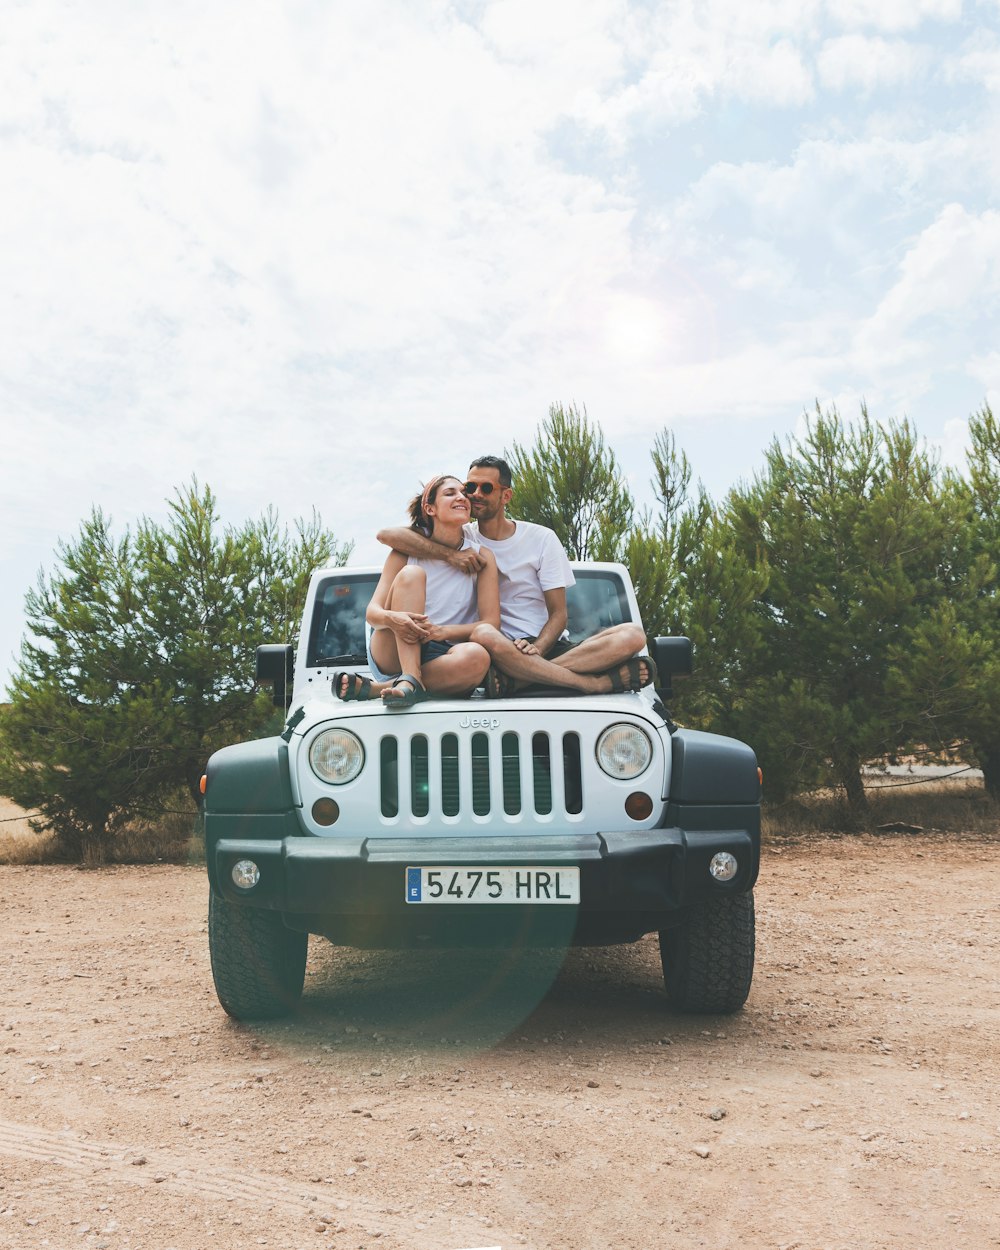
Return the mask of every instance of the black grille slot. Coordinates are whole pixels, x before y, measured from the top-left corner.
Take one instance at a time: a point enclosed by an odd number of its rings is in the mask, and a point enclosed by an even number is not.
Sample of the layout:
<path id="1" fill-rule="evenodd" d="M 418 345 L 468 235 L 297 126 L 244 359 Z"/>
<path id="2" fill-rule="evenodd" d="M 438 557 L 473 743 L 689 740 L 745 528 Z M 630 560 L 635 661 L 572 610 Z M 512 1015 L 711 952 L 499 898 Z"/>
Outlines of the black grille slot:
<path id="1" fill-rule="evenodd" d="M 541 815 L 549 815 L 552 810 L 551 764 L 548 733 L 536 732 L 532 738 L 532 764 L 535 812 Z"/>
<path id="2" fill-rule="evenodd" d="M 441 802 L 443 815 L 456 816 L 460 809 L 460 779 L 457 735 L 449 733 L 443 736 L 441 742 L 441 781 L 442 787 Z"/>
<path id="3" fill-rule="evenodd" d="M 512 732 L 506 732 L 502 738 L 502 772 L 504 803 L 504 811 L 509 815 L 515 815 L 521 812 L 521 795 L 519 755 L 520 747 L 518 735 Z"/>
<path id="4" fill-rule="evenodd" d="M 570 731 L 563 736 L 563 756 L 565 799 L 565 809 L 568 814 L 581 814 L 583 805 L 582 786 L 582 773 L 579 734 Z"/>
<path id="5" fill-rule="evenodd" d="M 411 809 L 414 816 L 425 817 L 429 811 L 428 741 L 425 735 L 415 735 L 411 740 L 410 748 L 411 762 Z"/>
<path id="6" fill-rule="evenodd" d="M 490 813 L 490 784 L 489 739 L 485 733 L 476 733 L 472 739 L 472 798 L 473 812 L 481 817 Z"/>
<path id="7" fill-rule="evenodd" d="M 393 818 L 398 815 L 399 803 L 397 743 L 395 738 L 383 737 L 380 743 L 381 803 L 382 816 Z"/>

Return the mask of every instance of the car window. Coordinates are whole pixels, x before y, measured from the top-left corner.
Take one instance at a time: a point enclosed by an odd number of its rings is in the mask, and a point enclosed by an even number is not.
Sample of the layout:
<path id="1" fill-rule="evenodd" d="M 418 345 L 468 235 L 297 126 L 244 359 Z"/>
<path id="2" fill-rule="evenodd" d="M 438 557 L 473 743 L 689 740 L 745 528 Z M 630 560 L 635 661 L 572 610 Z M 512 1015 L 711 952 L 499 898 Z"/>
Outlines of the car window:
<path id="1" fill-rule="evenodd" d="M 367 607 L 378 581 L 378 574 L 342 574 L 323 581 L 317 591 L 311 628 L 307 665 L 314 666 L 335 663 L 364 663 L 366 659 L 365 616 Z"/>
<path id="2" fill-rule="evenodd" d="M 568 628 L 571 641 L 577 643 L 612 625 L 631 621 L 628 601 L 620 575 L 605 571 L 575 569 L 576 584 L 567 589 Z"/>

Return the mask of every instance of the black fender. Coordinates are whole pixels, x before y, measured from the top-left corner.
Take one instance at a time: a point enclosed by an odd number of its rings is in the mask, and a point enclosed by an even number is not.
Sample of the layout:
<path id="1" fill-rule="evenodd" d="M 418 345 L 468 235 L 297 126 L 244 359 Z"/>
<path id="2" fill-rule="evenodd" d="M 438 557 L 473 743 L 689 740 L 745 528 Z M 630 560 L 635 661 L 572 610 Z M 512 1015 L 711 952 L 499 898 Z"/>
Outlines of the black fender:
<path id="1" fill-rule="evenodd" d="M 303 834 L 291 786 L 288 745 L 279 737 L 270 737 L 232 745 L 215 752 L 207 764 L 204 815 L 207 866 L 211 887 L 219 894 L 216 878 L 216 848 L 219 841 L 226 838 L 279 839 Z"/>

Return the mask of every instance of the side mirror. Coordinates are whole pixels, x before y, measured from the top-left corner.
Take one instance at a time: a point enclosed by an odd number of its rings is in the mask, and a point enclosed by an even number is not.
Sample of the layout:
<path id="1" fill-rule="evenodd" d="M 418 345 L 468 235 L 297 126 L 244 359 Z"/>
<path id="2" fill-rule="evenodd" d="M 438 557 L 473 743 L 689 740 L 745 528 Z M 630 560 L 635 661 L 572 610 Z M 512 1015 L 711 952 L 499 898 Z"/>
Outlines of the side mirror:
<path id="1" fill-rule="evenodd" d="M 287 710 L 291 701 L 294 670 L 294 652 L 291 644 L 268 644 L 259 646 L 256 651 L 256 666 L 255 679 L 258 685 L 273 685 L 272 699 L 274 705 Z"/>
<path id="2" fill-rule="evenodd" d="M 651 653 L 658 672 L 659 682 L 658 692 L 662 701 L 672 697 L 672 677 L 678 675 L 690 675 L 693 670 L 693 647 L 690 639 L 684 636 L 655 637 L 651 649 Z"/>

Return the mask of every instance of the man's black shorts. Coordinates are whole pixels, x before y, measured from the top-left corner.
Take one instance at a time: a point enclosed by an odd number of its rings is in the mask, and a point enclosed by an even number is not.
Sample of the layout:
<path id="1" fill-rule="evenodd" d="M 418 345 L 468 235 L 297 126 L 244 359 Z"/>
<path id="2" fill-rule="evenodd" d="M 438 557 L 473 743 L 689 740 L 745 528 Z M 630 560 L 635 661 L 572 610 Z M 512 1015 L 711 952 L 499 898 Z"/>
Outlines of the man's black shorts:
<path id="1" fill-rule="evenodd" d="M 574 648 L 577 644 L 572 642 L 568 639 L 558 639 L 543 657 L 551 661 L 565 654 Z M 525 640 L 534 643 L 537 639 L 529 637 Z"/>

